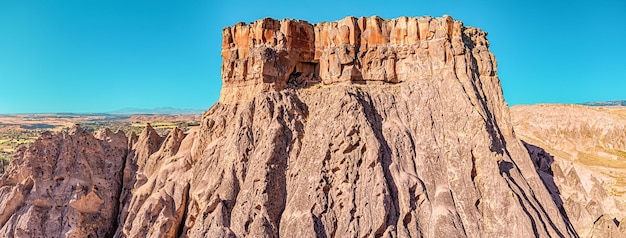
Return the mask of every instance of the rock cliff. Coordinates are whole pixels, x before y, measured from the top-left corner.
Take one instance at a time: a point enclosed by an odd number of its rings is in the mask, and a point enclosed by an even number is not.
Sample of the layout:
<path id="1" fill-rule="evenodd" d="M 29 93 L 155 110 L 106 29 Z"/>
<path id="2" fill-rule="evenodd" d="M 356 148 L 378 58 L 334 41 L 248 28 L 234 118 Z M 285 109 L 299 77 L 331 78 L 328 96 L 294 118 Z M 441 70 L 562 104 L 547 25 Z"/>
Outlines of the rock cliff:
<path id="1" fill-rule="evenodd" d="M 163 139 L 149 127 L 140 135 L 119 139 L 120 153 L 108 156 L 106 151 L 81 156 L 95 164 L 116 161 L 114 166 L 91 167 L 76 175 L 55 161 L 73 162 L 73 157 L 52 151 L 42 155 L 32 153 L 15 160 L 0 183 L 0 208 L 4 208 L 0 221 L 3 231 L 16 236 L 34 234 L 44 228 L 56 237 L 69 236 L 68 231 L 82 231 L 78 235 L 129 237 L 432 237 L 564 237 L 577 236 L 567 217 L 562 214 L 538 175 L 526 149 L 514 133 L 497 74 L 495 58 L 489 50 L 485 32 L 445 16 L 441 18 L 405 17 L 389 20 L 376 17 L 360 18 L 349 17 L 336 22 L 311 24 L 304 21 L 263 19 L 249 24 L 238 24 L 223 30 L 222 71 L 223 86 L 220 101 L 204 113 L 200 128 L 187 134 L 174 130 Z M 37 216 L 37 222 L 21 222 L 27 211 L 42 209 L 32 201 L 50 196 L 63 198 L 53 204 L 70 206 L 54 215 L 66 219 L 65 213 L 89 217 L 85 222 L 51 224 L 53 216 Z M 77 178 L 98 178 L 110 175 L 107 194 L 69 187 L 67 192 L 46 193 L 40 187 L 55 189 Z M 90 204 L 116 204 L 106 213 L 95 214 L 73 208 L 70 199 L 75 192 L 86 198 L 93 192 L 99 199 L 89 199 Z M 37 150 L 63 146 L 74 140 L 61 134 L 43 136 Z M 55 172 L 66 179 L 60 184 L 48 184 L 51 176 L 37 177 L 38 171 Z M 42 160 L 49 157 L 56 160 L 37 163 L 39 167 L 27 166 L 29 160 Z M 92 143 L 109 149 L 108 141 L 95 138 Z M 91 146 L 71 147 L 72 154 Z M 105 224 L 96 230 L 90 222 Z"/>
<path id="2" fill-rule="evenodd" d="M 449 15 L 442 18 L 416 17 L 404 17 L 388 20 L 377 17 L 360 18 L 348 17 L 340 21 L 311 24 L 307 22 L 287 19 L 280 21 L 268 18 L 248 24 L 241 23 L 223 30 L 222 54 L 222 70 L 223 84 L 220 102 L 243 101 L 249 100 L 260 92 L 307 86 L 320 83 L 326 85 L 342 82 L 352 82 L 357 83 L 368 82 L 393 83 L 430 78 L 446 73 L 458 73 L 465 76 L 474 73 L 486 76 L 496 76 L 495 60 L 489 51 L 485 33 L 477 29 L 464 27 L 461 22 L 453 20 Z M 457 56 L 471 56 L 476 61 L 472 72 L 456 72 L 455 64 Z M 459 66 L 459 70 L 467 70 Z"/>

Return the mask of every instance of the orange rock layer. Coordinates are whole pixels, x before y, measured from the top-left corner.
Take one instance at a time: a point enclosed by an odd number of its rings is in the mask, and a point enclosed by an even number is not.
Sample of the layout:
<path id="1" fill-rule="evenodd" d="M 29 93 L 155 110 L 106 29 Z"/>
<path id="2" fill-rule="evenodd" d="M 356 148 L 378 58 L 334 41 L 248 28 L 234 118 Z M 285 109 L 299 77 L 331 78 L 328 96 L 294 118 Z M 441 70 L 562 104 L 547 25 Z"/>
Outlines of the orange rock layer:
<path id="1" fill-rule="evenodd" d="M 248 99 L 260 92 L 283 89 L 287 87 L 303 87 L 318 83 L 329 84 L 354 81 L 361 82 L 372 82 L 397 83 L 409 80 L 430 77 L 446 68 L 454 68 L 454 56 L 465 55 L 468 48 L 483 48 L 484 56 L 478 57 L 480 62 L 478 66 L 481 73 L 491 76 L 495 75 L 495 61 L 487 49 L 489 44 L 485 37 L 486 33 L 474 28 L 465 28 L 461 22 L 446 16 L 440 18 L 424 17 L 404 17 L 388 20 L 375 16 L 358 18 L 348 17 L 338 21 L 312 24 L 305 21 L 286 19 L 281 21 L 268 18 L 247 24 L 242 23 L 223 29 L 222 56 L 222 74 L 223 86 L 220 102 L 239 101 Z"/>

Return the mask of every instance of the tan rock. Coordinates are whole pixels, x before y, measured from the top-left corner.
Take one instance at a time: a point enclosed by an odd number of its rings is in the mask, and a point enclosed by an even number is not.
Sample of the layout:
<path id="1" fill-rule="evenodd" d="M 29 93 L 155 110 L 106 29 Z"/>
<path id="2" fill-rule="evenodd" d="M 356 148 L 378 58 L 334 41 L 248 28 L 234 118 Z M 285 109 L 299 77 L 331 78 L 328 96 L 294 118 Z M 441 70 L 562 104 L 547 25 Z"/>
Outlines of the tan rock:
<path id="1" fill-rule="evenodd" d="M 193 130 L 189 132 L 190 136 L 186 136 L 180 129 L 174 127 L 165 139 L 159 150 L 150 155 L 144 166 L 139 166 L 138 174 L 145 174 L 146 179 L 145 183 L 136 183 L 132 189 L 132 196 L 120 216 L 120 225 L 117 230 L 116 237 L 136 237 L 140 236 L 159 237 L 177 237 L 181 225 L 185 220 L 185 211 L 187 206 L 189 189 L 188 174 L 192 162 L 190 152 L 197 133 Z M 142 133 L 145 139 L 150 133 L 151 128 L 146 128 L 147 133 Z M 139 148 L 140 144 L 136 144 L 134 148 Z M 141 138 L 138 143 L 142 142 Z"/>
<path id="2" fill-rule="evenodd" d="M 183 236 L 196 237 L 291 237 L 343 237 L 347 236 L 432 237 L 576 236 L 561 215 L 534 168 L 526 150 L 514 135 L 497 76 L 494 57 L 489 51 L 485 33 L 477 29 L 467 28 L 450 18 L 403 18 L 387 20 L 376 17 L 356 19 L 349 17 L 340 21 L 312 25 L 305 22 L 288 20 L 276 21 L 282 30 L 272 30 L 277 43 L 251 46 L 250 42 L 241 45 L 250 48 L 250 57 L 223 58 L 223 87 L 220 101 L 206 113 L 192 152 L 195 163 L 191 171 L 187 221 L 182 229 Z M 303 48 L 289 48 L 279 39 L 290 39 L 292 23 L 306 30 Z M 313 64 L 316 71 L 297 72 L 297 64 Z M 311 52 L 309 39 L 314 39 L 314 60 L 303 57 L 301 52 Z M 229 72 L 264 69 L 245 76 Z M 243 25 L 225 29 L 227 37 Z M 256 30 L 261 22 L 256 22 L 244 27 Z M 259 66 L 247 64 L 244 70 L 240 61 L 253 62 Z"/>
<path id="3" fill-rule="evenodd" d="M 105 193 L 88 180 L 90 169 L 68 170 L 58 170 L 58 163 L 28 161 L 55 158 L 54 148 L 66 146 L 68 140 L 46 134 L 21 157 L 16 158 L 0 184 L 0 205 L 9 215 L 0 215 L 2 231 L 20 233 L 15 236 L 42 236 L 44 229 L 36 224 L 48 224 L 46 230 L 61 230 L 49 236 L 86 236 L 94 230 L 93 222 L 106 225 L 93 236 L 139 237 L 568 237 L 577 236 L 544 185 L 527 151 L 514 133 L 497 75 L 496 62 L 484 32 L 446 17 L 409 17 L 387 20 L 378 17 L 358 18 L 349 17 L 336 22 L 312 24 L 303 21 L 263 19 L 247 25 L 242 23 L 223 29 L 223 87 L 220 101 L 204 113 L 200 128 L 186 135 L 175 128 L 164 139 L 149 126 L 141 134 L 115 144 L 125 149 L 111 170 L 117 182 L 116 192 Z M 119 201 L 118 217 L 105 215 L 72 223 L 69 227 L 48 223 L 45 216 L 28 215 L 24 220 L 17 219 L 55 204 L 40 189 L 41 173 L 64 178 L 60 188 L 73 188 L 54 195 L 72 205 L 65 209 L 77 214 L 92 214 L 94 206 L 105 210 L 111 201 Z M 90 151 L 89 158 L 101 158 L 102 151 L 86 146 L 77 146 L 68 151 Z M 584 172 L 560 171 L 575 177 L 588 176 Z M 600 194 L 598 187 L 590 186 L 590 194 Z M 69 135 L 80 134 L 91 138 L 77 129 Z M 547 160 L 540 169 L 553 165 Z M 31 156 L 34 150 L 47 152 Z M 567 202 L 583 199 L 572 196 Z M 598 206 L 594 203 L 585 203 L 587 207 Z M 48 188 L 60 189 L 52 183 Z"/>
<path id="4" fill-rule="evenodd" d="M 122 132 L 114 133 L 107 129 L 98 132 L 95 136 L 78 127 L 74 127 L 70 132 L 54 134 L 46 132 L 27 150 L 17 154 L 9 169 L 0 180 L 0 229 L 0 233 L 8 237 L 100 237 L 111 236 L 115 230 L 119 203 L 119 195 L 122 185 L 122 170 L 127 150 L 127 140 Z"/>
<path id="5" fill-rule="evenodd" d="M 626 181 L 626 153 L 621 152 L 626 150 L 626 109 L 618 107 L 610 107 L 604 108 L 573 105 L 537 105 L 533 106 L 516 106 L 511 108 L 511 113 L 517 134 L 524 140 L 538 171 L 564 215 L 568 217 L 573 227 L 581 237 L 624 237 L 624 226 L 619 221 L 624 219 L 626 215 L 624 204 L 626 193 L 623 185 Z"/>

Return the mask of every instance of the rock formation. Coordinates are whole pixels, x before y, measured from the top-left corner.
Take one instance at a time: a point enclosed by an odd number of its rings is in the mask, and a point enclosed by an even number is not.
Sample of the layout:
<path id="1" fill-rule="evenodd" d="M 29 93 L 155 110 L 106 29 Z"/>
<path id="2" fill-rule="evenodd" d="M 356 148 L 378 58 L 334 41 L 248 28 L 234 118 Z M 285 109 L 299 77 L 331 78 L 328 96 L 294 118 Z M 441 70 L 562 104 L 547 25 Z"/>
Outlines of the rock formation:
<path id="1" fill-rule="evenodd" d="M 112 228 L 116 226 L 119 206 L 119 196 L 122 186 L 121 176 L 124 165 L 124 158 L 127 153 L 127 140 L 122 132 L 114 133 L 107 129 L 99 131 L 94 135 L 78 127 L 74 127 L 70 132 L 54 134 L 46 132 L 27 149 L 22 149 L 16 154 L 7 171 L 0 181 L 0 234 L 5 237 L 104 237 L 112 235 Z"/>
<path id="2" fill-rule="evenodd" d="M 626 207 L 624 203 L 626 199 L 626 148 L 626 109 L 617 107 L 600 108 L 574 105 L 538 105 L 534 106 L 512 106 L 511 113 L 516 132 L 524 141 L 538 172 L 564 214 L 568 216 L 571 223 L 581 237 L 626 237 Z"/>
<path id="3" fill-rule="evenodd" d="M 388 20 L 377 17 L 361 18 L 348 17 L 336 22 L 324 22 L 313 25 L 307 22 L 287 19 L 280 21 L 268 18 L 254 22 L 248 25 L 242 23 L 223 29 L 222 56 L 222 70 L 223 84 L 220 102 L 225 103 L 233 101 L 248 101 L 260 92 L 277 91 L 290 86 L 304 86 L 321 83 L 325 85 L 342 82 L 367 82 L 394 83 L 438 77 L 451 77 L 451 75 L 439 75 L 444 73 L 468 76 L 473 73 L 485 76 L 495 76 L 495 59 L 488 49 L 488 42 L 485 37 L 486 33 L 474 28 L 467 28 L 447 15 L 437 19 L 426 17 L 404 17 Z M 463 58 L 467 56 L 472 57 L 476 61 L 473 69 L 455 67 L 456 58 Z"/>
<path id="4" fill-rule="evenodd" d="M 180 223 L 185 220 L 184 213 L 188 200 L 189 183 L 186 172 L 190 170 L 190 149 L 196 132 L 191 131 L 189 136 L 185 136 L 182 131 L 175 127 L 163 141 L 152 127 L 148 127 L 138 138 L 127 158 L 127 169 L 129 164 L 132 169 L 125 171 L 125 188 L 127 192 L 120 202 L 125 206 L 119 217 L 120 225 L 117 229 L 117 236 L 140 237 L 144 236 L 157 237 L 174 237 L 178 235 Z M 137 179 L 132 179 L 131 175 L 135 175 Z"/>
<path id="5" fill-rule="evenodd" d="M 441 18 L 407 17 L 387 20 L 376 17 L 360 18 L 349 17 L 336 22 L 312 24 L 303 21 L 266 19 L 223 29 L 222 74 L 223 85 L 220 101 L 204 113 L 200 128 L 187 134 L 174 130 L 164 139 L 149 127 L 139 136 L 130 136 L 127 153 L 118 155 L 119 165 L 83 171 L 88 175 L 74 175 L 64 169 L 58 172 L 69 178 L 97 177 L 101 173 L 115 174 L 113 199 L 119 201 L 116 223 L 107 215 L 92 216 L 92 220 L 106 225 L 102 233 L 89 227 L 91 223 L 72 223 L 67 226 L 40 222 L 18 229 L 23 212 L 13 212 L 33 205 L 27 201 L 16 204 L 5 198 L 28 193 L 41 179 L 29 177 L 36 171 L 17 158 L 0 185 L 0 206 L 6 210 L 0 220 L 4 232 L 36 232 L 47 225 L 52 230 L 78 230 L 95 236 L 136 237 L 475 237 L 564 237 L 577 236 L 568 219 L 559 210 L 538 174 L 524 145 L 515 136 L 496 72 L 496 60 L 489 50 L 485 32 L 445 16 Z M 67 142 L 49 135 L 40 140 L 52 148 Z M 58 163 L 41 162 L 48 171 L 58 171 Z M 109 196 L 94 192 L 107 205 Z M 38 188 L 31 197 L 46 197 Z M 92 156 L 92 160 L 102 162 L 106 156 Z M 77 210 L 78 216 L 90 212 Z M 61 155 L 52 157 L 72 160 Z M 52 236 L 65 236 L 63 231 Z"/>
<path id="6" fill-rule="evenodd" d="M 189 214 L 204 214 L 202 233 L 191 234 L 233 234 L 238 236 L 265 234 L 297 234 L 305 236 L 344 236 L 350 234 L 392 236 L 463 236 L 468 234 L 503 235 L 569 235 L 568 230 L 533 168 L 522 145 L 513 137 L 496 72 L 495 60 L 489 51 L 485 33 L 477 29 L 463 27 L 461 23 L 450 18 L 404 18 L 385 20 L 376 17 L 356 19 L 349 17 L 337 22 L 312 25 L 301 21 L 264 19 L 247 25 L 241 24 L 224 30 L 223 52 L 223 87 L 220 102 L 205 115 L 202 133 L 219 131 L 218 135 L 200 135 L 216 137 L 199 144 L 203 152 L 198 167 L 208 166 L 208 170 L 225 176 L 212 183 L 216 187 L 198 195 L 191 191 L 191 199 L 212 202 L 191 209 Z M 246 119 L 229 125 L 222 118 L 225 113 Z M 224 140 L 216 136 L 233 134 L 241 135 Z M 199 177 L 191 181 L 202 181 L 207 178 Z M 206 158 L 206 153 L 219 155 Z M 252 199 L 241 201 L 240 196 Z M 274 142 L 268 149 L 265 144 Z"/>

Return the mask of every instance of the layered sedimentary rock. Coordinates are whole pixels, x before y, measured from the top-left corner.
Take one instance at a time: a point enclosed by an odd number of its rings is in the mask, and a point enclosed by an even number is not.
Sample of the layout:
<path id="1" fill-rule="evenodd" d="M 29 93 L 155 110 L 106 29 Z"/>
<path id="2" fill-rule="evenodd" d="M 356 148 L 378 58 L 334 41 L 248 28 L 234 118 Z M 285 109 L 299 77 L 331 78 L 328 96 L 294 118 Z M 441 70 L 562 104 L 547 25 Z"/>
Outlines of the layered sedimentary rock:
<path id="1" fill-rule="evenodd" d="M 288 19 L 280 21 L 268 18 L 254 22 L 248 25 L 242 23 L 223 29 L 222 56 L 222 71 L 223 83 L 221 101 L 249 100 L 259 92 L 278 90 L 288 87 L 298 87 L 321 83 L 326 85 L 341 82 L 379 82 L 396 83 L 412 80 L 431 78 L 439 74 L 454 71 L 454 57 L 460 55 L 465 55 L 467 50 L 476 50 L 472 54 L 476 54 L 476 73 L 484 75 L 495 76 L 495 60 L 488 50 L 488 42 L 485 37 L 486 33 L 474 28 L 464 28 L 462 23 L 447 16 L 442 18 L 420 17 L 404 17 L 388 20 L 377 17 L 359 18 L 349 17 L 336 22 L 324 22 L 316 24 Z"/>
<path id="2" fill-rule="evenodd" d="M 475 237 L 563 237 L 576 236 L 576 232 L 559 210 L 535 169 L 526 149 L 514 134 L 496 71 L 496 62 L 489 50 L 485 33 L 446 16 L 441 18 L 422 17 L 387 20 L 376 17 L 358 18 L 351 17 L 335 22 L 312 24 L 302 21 L 265 19 L 249 24 L 240 24 L 223 30 L 223 86 L 220 101 L 204 113 L 200 128 L 187 134 L 174 130 L 164 139 L 148 128 L 139 137 L 131 136 L 119 178 L 119 211 L 114 232 L 116 237 Z M 17 187 L 7 183 L 1 191 Z"/>
<path id="3" fill-rule="evenodd" d="M 619 107 L 591 107 L 575 105 L 537 105 L 535 106 L 515 106 L 511 110 L 515 131 L 524 140 L 538 171 L 558 205 L 581 237 L 626 237 L 626 208 L 624 204 L 626 197 L 624 186 L 626 182 L 626 109 Z"/>

